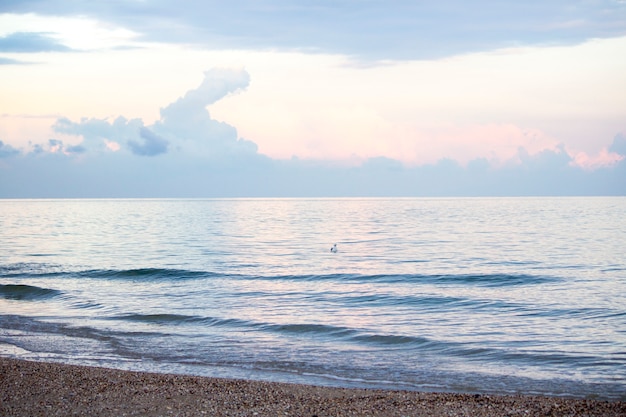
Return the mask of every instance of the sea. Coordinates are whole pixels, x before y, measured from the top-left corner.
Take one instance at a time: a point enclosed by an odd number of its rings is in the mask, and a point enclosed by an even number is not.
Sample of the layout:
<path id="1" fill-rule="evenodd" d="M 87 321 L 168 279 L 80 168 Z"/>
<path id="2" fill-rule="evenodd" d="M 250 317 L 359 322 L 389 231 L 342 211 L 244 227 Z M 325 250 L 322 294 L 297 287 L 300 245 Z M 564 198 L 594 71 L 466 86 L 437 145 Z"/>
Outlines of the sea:
<path id="1" fill-rule="evenodd" d="M 0 200 L 0 357 L 154 372 L 332 386 L 489 394 L 528 394 L 626 401 L 626 197 L 510 198 L 123 199 Z"/>

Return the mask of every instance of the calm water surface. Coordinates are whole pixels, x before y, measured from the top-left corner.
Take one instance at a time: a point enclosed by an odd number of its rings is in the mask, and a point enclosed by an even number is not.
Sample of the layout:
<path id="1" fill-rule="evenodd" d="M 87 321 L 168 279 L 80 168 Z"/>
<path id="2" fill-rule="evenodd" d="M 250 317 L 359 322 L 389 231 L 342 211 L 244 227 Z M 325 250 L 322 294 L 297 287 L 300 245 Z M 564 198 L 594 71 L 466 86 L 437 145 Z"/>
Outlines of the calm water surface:
<path id="1" fill-rule="evenodd" d="M 515 392 L 626 400 L 626 198 L 331 199 L 125 200 L 0 200 L 0 356 L 153 371 L 331 385 L 470 392 Z M 329 251 L 336 242 L 338 253 Z"/>

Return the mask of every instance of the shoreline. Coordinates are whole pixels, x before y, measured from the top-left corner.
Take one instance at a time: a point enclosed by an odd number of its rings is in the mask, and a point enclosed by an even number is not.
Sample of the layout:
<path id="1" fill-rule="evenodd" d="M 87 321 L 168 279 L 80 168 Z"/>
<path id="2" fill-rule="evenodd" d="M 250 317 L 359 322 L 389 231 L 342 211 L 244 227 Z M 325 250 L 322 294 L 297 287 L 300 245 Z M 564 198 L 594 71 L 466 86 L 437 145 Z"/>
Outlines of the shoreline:
<path id="1" fill-rule="evenodd" d="M 295 384 L 140 372 L 43 362 L 36 362 L 0 357 L 0 416 L 53 416 L 82 415 L 105 416 L 137 415 L 216 416 L 380 416 L 384 417 L 407 416 L 602 416 L 626 416 L 626 402 L 539 396 L 443 393 L 323 387 Z"/>

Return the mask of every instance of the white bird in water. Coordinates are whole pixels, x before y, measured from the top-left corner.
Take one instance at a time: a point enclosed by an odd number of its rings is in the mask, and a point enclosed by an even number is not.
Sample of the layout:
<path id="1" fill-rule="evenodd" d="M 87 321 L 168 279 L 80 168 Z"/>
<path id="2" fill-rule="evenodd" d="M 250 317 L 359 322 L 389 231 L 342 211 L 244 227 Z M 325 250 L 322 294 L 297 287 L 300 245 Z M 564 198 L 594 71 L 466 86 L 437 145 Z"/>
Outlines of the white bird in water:
<path id="1" fill-rule="evenodd" d="M 330 252 L 335 253 L 337 252 L 337 245 L 336 243 L 331 247 Z"/>

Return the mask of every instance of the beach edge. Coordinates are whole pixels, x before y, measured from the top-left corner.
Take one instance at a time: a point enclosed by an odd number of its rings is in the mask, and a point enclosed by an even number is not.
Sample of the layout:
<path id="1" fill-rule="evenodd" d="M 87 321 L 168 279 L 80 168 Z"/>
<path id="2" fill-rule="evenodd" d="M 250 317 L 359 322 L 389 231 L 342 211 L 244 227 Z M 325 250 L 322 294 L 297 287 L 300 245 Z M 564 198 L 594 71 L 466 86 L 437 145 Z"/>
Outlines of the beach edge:
<path id="1" fill-rule="evenodd" d="M 56 416 L 79 415 L 107 416 L 136 415 L 217 416 L 384 416 L 534 416 L 626 416 L 626 402 L 586 399 L 517 395 L 441 393 L 324 387 L 296 384 L 141 372 L 46 362 L 36 362 L 0 356 L 0 416 Z"/>

